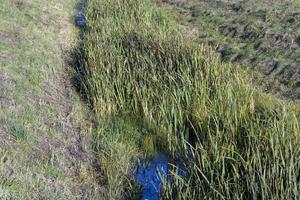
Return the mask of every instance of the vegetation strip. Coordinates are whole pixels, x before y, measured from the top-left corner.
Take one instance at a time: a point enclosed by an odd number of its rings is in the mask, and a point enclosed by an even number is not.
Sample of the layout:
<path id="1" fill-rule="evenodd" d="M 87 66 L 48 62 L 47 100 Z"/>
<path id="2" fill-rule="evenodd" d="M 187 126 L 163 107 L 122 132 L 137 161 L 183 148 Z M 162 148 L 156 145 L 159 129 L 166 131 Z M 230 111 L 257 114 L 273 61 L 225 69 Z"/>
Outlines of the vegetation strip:
<path id="1" fill-rule="evenodd" d="M 77 30 L 73 24 L 74 9 L 78 2 L 74 0 L 0 0 L 0 145 L 0 199 L 20 199 L 24 200 L 43 199 L 67 200 L 72 199 L 100 199 L 102 188 L 100 188 L 98 170 L 94 169 L 95 159 L 90 151 L 91 137 L 91 124 L 88 110 L 74 89 L 71 78 L 74 72 L 67 62 L 71 60 L 70 53 L 77 44 Z"/>
<path id="2" fill-rule="evenodd" d="M 175 21 L 151 0 L 89 0 L 87 7 L 87 23 L 83 35 L 83 44 L 81 48 L 81 62 L 84 67 L 84 75 L 82 85 L 97 117 L 97 127 L 94 133 L 94 149 L 106 174 L 109 188 L 108 198 L 113 199 L 138 197 L 140 189 L 133 185 L 130 176 L 135 162 L 139 157 L 155 155 L 156 152 L 166 152 L 174 158 L 180 157 L 186 160 L 188 173 L 185 179 L 176 176 L 174 184 L 166 186 L 161 198 L 166 199 L 295 199 L 299 198 L 300 141 L 299 110 L 296 106 L 278 100 L 271 96 L 256 91 L 247 82 L 247 78 L 244 73 L 231 64 L 221 63 L 209 47 L 199 45 L 180 30 Z M 190 157 L 188 149 L 192 149 L 192 160 Z"/>

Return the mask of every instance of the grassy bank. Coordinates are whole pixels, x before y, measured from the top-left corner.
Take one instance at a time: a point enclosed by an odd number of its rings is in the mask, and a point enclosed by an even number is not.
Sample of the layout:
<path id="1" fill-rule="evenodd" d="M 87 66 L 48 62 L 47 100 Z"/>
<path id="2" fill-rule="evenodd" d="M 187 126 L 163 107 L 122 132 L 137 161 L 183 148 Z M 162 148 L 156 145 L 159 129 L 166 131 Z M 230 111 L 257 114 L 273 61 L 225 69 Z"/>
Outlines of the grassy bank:
<path id="1" fill-rule="evenodd" d="M 284 1 L 277 0 L 271 1 L 267 0 L 261 1 L 254 0 L 244 1 L 233 0 L 225 1 L 177 0 L 166 0 L 164 4 L 174 12 L 180 23 L 192 28 L 195 35 L 200 43 L 208 44 L 218 52 L 222 60 L 225 61 L 239 64 L 244 68 L 248 68 L 260 72 L 256 74 L 254 82 L 259 85 L 265 84 L 264 90 L 285 98 L 299 100 L 300 89 L 298 85 L 300 78 L 298 70 L 299 68 L 300 43 L 298 42 L 300 37 L 300 12 L 300 4 L 298 0 Z"/>
<path id="2" fill-rule="evenodd" d="M 177 184 L 165 190 L 163 197 L 167 199 L 294 199 L 299 197 L 299 182 L 300 148 L 299 109 L 275 98 L 256 91 L 252 86 L 247 84 L 247 76 L 235 66 L 220 62 L 216 55 L 207 46 L 199 46 L 193 39 L 188 37 L 170 17 L 151 0 L 90 0 L 87 7 L 87 26 L 84 31 L 80 57 L 85 71 L 82 85 L 97 116 L 98 125 L 94 132 L 95 142 L 94 148 L 108 178 L 109 198 L 122 198 L 132 188 L 130 174 L 138 157 L 150 156 L 159 151 L 167 152 L 174 157 L 181 157 L 187 160 L 188 175 L 185 180 L 178 178 Z M 187 152 L 191 147 L 193 156 L 187 156 Z"/>
<path id="3" fill-rule="evenodd" d="M 73 72 L 66 62 L 69 58 L 69 51 L 73 49 L 77 43 L 78 32 L 74 26 L 74 18 L 75 8 L 78 2 L 74 0 L 61 1 L 57 0 L 0 0 L 0 144 L 0 199 L 76 199 L 93 198 L 99 187 L 91 165 L 91 154 L 87 153 L 89 146 L 90 134 L 89 129 L 91 125 L 88 118 L 88 109 L 80 100 L 79 96 L 73 89 L 70 78 Z"/>

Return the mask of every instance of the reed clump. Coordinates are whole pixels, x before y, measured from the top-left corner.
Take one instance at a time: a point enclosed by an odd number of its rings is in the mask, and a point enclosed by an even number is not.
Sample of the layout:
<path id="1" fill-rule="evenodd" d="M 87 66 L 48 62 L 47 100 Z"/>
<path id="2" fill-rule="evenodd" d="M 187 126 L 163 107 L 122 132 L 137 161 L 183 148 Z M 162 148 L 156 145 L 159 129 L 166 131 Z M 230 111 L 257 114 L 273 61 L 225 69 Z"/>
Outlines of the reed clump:
<path id="1" fill-rule="evenodd" d="M 175 175 L 176 182 L 171 186 L 166 187 L 162 196 L 167 199 L 292 199 L 299 198 L 299 194 L 300 144 L 299 110 L 293 105 L 257 91 L 247 83 L 247 76 L 235 66 L 220 62 L 217 56 L 208 47 L 198 45 L 192 38 L 188 38 L 168 15 L 151 0 L 90 0 L 87 9 L 87 18 L 88 24 L 84 31 L 81 52 L 81 60 L 84 70 L 82 85 L 96 114 L 98 122 L 95 132 L 95 149 L 108 177 L 109 191 L 109 198 L 121 198 L 124 193 L 128 194 L 131 186 L 129 175 L 134 166 L 134 160 L 143 155 L 151 155 L 158 151 L 167 152 L 174 157 L 180 156 L 186 160 L 187 176 L 183 179 Z"/>

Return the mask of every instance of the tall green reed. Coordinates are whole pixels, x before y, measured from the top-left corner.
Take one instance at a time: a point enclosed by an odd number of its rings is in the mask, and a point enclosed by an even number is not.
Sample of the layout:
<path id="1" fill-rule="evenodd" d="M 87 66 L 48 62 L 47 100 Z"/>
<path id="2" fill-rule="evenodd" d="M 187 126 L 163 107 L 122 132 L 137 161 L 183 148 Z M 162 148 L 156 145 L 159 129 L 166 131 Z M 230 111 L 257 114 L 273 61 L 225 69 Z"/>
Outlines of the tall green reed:
<path id="1" fill-rule="evenodd" d="M 176 23 L 150 0 L 90 0 L 87 9 L 88 25 L 84 33 L 81 60 L 84 67 L 84 75 L 83 86 L 90 102 L 94 109 L 98 120 L 98 125 L 95 134 L 95 148 L 107 173 L 110 190 L 109 198 L 120 198 L 131 185 L 128 175 L 133 169 L 133 163 L 140 155 L 153 154 L 157 151 L 165 151 L 174 157 L 179 156 L 186 160 L 188 175 L 183 179 L 175 175 L 176 183 L 166 189 L 163 196 L 168 199 L 296 199 L 300 196 L 298 179 L 300 166 L 299 111 L 291 105 L 256 91 L 253 87 L 247 84 L 247 77 L 235 66 L 220 62 L 217 56 L 207 46 L 200 46 L 182 33 Z"/>

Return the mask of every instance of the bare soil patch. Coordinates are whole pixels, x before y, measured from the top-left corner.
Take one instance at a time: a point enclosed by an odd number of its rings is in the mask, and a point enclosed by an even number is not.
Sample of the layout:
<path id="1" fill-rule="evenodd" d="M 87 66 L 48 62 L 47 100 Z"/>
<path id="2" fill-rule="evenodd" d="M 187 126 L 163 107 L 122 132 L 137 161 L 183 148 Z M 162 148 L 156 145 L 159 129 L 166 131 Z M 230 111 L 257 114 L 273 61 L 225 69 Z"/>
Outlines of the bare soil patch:
<path id="1" fill-rule="evenodd" d="M 1 33 L 0 31 L 0 41 L 9 42 L 15 42 L 17 39 L 17 35 L 15 34 L 9 34 Z"/>

